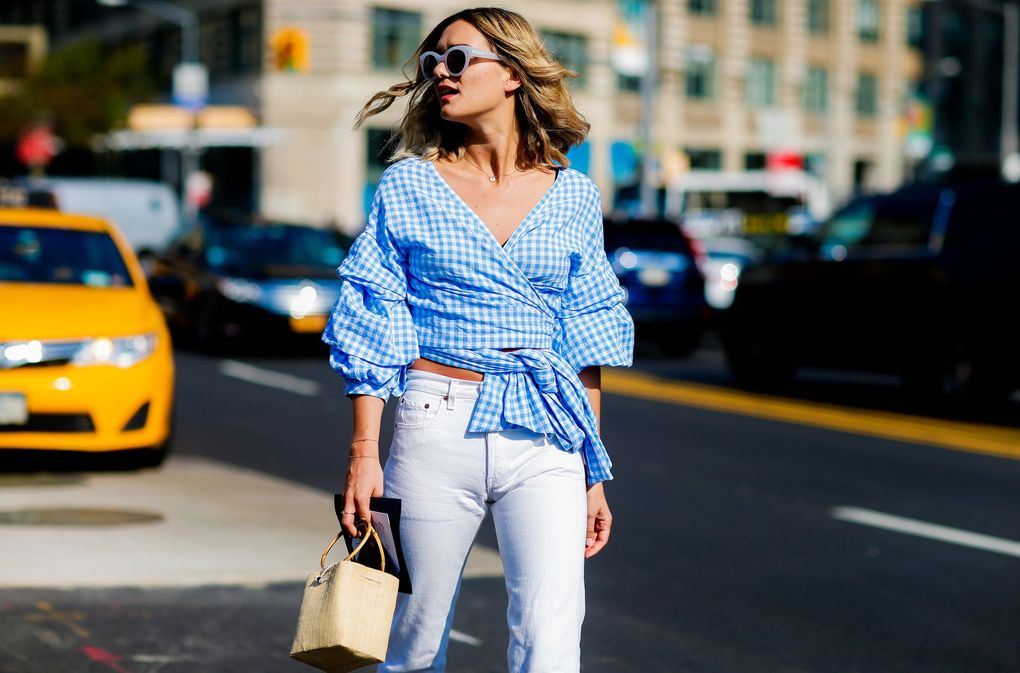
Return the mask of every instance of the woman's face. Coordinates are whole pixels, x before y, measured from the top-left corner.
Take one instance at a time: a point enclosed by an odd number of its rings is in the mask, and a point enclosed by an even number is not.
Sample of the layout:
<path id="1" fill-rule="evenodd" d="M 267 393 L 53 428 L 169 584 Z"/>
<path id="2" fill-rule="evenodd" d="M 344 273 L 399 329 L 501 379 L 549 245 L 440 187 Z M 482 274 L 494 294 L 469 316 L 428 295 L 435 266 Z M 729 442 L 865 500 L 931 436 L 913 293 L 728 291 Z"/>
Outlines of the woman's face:
<path id="1" fill-rule="evenodd" d="M 507 67 L 498 61 L 484 58 L 473 58 L 466 70 L 458 77 L 451 76 L 444 62 L 439 64 L 433 69 L 436 78 L 433 82 L 439 100 L 441 117 L 450 121 L 466 123 L 503 106 L 513 109 L 513 91 L 521 84 Z M 482 34 L 473 26 L 465 21 L 458 21 L 445 28 L 434 50 L 442 55 L 450 46 L 465 45 L 492 52 L 493 48 Z"/>

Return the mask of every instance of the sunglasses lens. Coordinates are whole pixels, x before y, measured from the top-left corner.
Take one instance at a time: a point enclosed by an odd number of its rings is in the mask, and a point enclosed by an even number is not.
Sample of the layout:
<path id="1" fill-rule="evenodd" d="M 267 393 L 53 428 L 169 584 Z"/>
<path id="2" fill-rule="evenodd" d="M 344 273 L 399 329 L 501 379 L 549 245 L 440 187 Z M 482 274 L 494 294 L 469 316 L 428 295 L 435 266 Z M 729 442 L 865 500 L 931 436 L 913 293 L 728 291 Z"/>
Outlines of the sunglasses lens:
<path id="1" fill-rule="evenodd" d="M 422 73 L 425 78 L 430 79 L 434 78 L 434 70 L 438 63 L 438 58 L 433 55 L 427 55 L 422 61 Z"/>
<path id="2" fill-rule="evenodd" d="M 462 50 L 458 49 L 452 49 L 446 53 L 446 66 L 451 75 L 458 76 L 466 69 L 468 60 L 466 53 Z"/>

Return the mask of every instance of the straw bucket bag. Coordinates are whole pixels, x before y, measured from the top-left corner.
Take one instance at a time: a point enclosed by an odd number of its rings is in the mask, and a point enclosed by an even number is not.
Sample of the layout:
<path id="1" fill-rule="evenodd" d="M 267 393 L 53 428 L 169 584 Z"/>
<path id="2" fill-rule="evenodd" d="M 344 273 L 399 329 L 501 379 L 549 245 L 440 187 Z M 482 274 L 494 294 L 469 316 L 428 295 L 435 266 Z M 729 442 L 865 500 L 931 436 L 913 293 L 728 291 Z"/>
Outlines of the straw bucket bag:
<path id="1" fill-rule="evenodd" d="M 326 567 L 326 558 L 341 534 L 333 540 L 322 554 L 319 571 L 309 575 L 305 585 L 298 624 L 290 655 L 293 658 L 330 673 L 345 673 L 367 665 L 381 662 L 385 659 L 399 583 L 397 578 L 385 572 L 385 557 L 378 534 L 370 524 L 358 547 L 342 561 Z M 380 570 L 368 567 L 351 560 L 364 546 L 371 537 L 380 551 Z"/>

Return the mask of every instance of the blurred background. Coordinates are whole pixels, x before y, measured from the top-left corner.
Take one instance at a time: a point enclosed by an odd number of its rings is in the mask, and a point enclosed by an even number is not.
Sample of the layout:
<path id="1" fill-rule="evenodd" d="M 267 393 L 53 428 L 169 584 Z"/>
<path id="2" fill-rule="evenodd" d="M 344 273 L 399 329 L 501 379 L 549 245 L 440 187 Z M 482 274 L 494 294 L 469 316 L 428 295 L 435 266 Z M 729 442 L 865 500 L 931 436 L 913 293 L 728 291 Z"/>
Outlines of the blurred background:
<path id="1" fill-rule="evenodd" d="M 646 3 L 636 0 L 565 0 L 537 5 L 514 3 L 525 14 L 538 9 L 536 23 L 554 54 L 579 74 L 572 87 L 578 105 L 593 124 L 589 141 L 570 154 L 574 167 L 591 175 L 603 191 L 607 210 L 631 208 L 642 178 L 664 198 L 679 188 L 689 172 L 711 171 L 737 175 L 759 170 L 775 178 L 771 191 L 799 200 L 818 218 L 856 192 L 890 189 L 904 183 L 964 176 L 1020 178 L 1016 136 L 1016 43 L 1009 39 L 1015 8 L 996 0 L 749 0 Z M 171 2 L 114 0 L 9 0 L 0 8 L 3 118 L 0 130 L 0 174 L 12 176 L 43 170 L 51 175 L 120 176 L 167 181 L 180 192 L 195 171 L 204 171 L 213 184 L 207 203 L 357 232 L 384 162 L 380 151 L 401 111 L 397 109 L 353 133 L 351 120 L 369 95 L 400 79 L 401 69 L 427 29 L 461 5 L 454 3 L 271 2 Z M 29 132 L 43 127 L 56 138 L 51 159 L 31 156 Z M 196 184 L 194 200 L 205 203 Z"/>
<path id="2" fill-rule="evenodd" d="M 602 191 L 606 250 L 638 328 L 634 371 L 606 371 L 606 438 L 621 478 L 611 488 L 619 533 L 591 569 L 585 671 L 1019 671 L 1020 356 L 1012 316 L 1020 288 L 1020 3 L 1015 0 L 519 0 L 503 4 L 530 19 L 554 55 L 577 73 L 570 90 L 592 133 L 567 156 Z M 334 272 L 362 228 L 403 108 L 399 103 L 354 131 L 354 117 L 371 95 L 414 73 L 407 60 L 436 22 L 473 2 L 398 0 L 0 0 L 0 531 L 1 651 L 22 664 L 17 670 L 277 670 L 284 665 L 302 580 L 333 527 L 328 495 L 342 488 L 350 413 L 319 337 L 339 289 Z M 504 596 L 493 531 L 485 524 L 455 624 L 449 671 L 502 670 Z M 80 557 L 77 575 L 38 561 L 61 556 L 44 535 L 61 525 Z M 146 576 L 139 540 L 176 545 L 164 577 Z M 240 551 L 262 563 L 242 578 L 223 570 Z M 671 504 L 649 517 L 651 493 Z M 146 515 L 154 538 L 135 538 Z M 239 646 L 254 631 L 265 635 L 254 647 Z"/>

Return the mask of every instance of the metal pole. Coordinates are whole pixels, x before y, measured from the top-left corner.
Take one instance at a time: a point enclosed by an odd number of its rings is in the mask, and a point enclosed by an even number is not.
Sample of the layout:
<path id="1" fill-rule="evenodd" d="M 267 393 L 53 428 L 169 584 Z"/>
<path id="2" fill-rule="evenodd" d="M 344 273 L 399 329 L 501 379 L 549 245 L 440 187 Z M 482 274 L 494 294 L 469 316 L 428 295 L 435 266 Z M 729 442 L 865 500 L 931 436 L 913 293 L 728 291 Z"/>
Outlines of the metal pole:
<path id="1" fill-rule="evenodd" d="M 640 209 L 643 217 L 653 217 L 657 215 L 656 200 L 656 186 L 653 182 L 653 177 L 658 175 L 652 144 L 652 130 L 655 118 L 654 110 L 658 80 L 657 12 L 655 0 L 646 0 L 644 5 L 645 19 L 645 38 L 647 53 L 647 67 L 641 83 L 641 105 L 640 134 L 642 149 L 642 162 L 640 192 Z"/>
<path id="2" fill-rule="evenodd" d="M 1018 149 L 1018 78 L 1020 78 L 1020 19 L 1020 7 L 1014 2 L 1005 2 L 1002 7 L 1004 24 L 1002 97 L 1000 140 L 1000 170 L 1004 167 L 1007 158 L 1017 153 Z"/>

